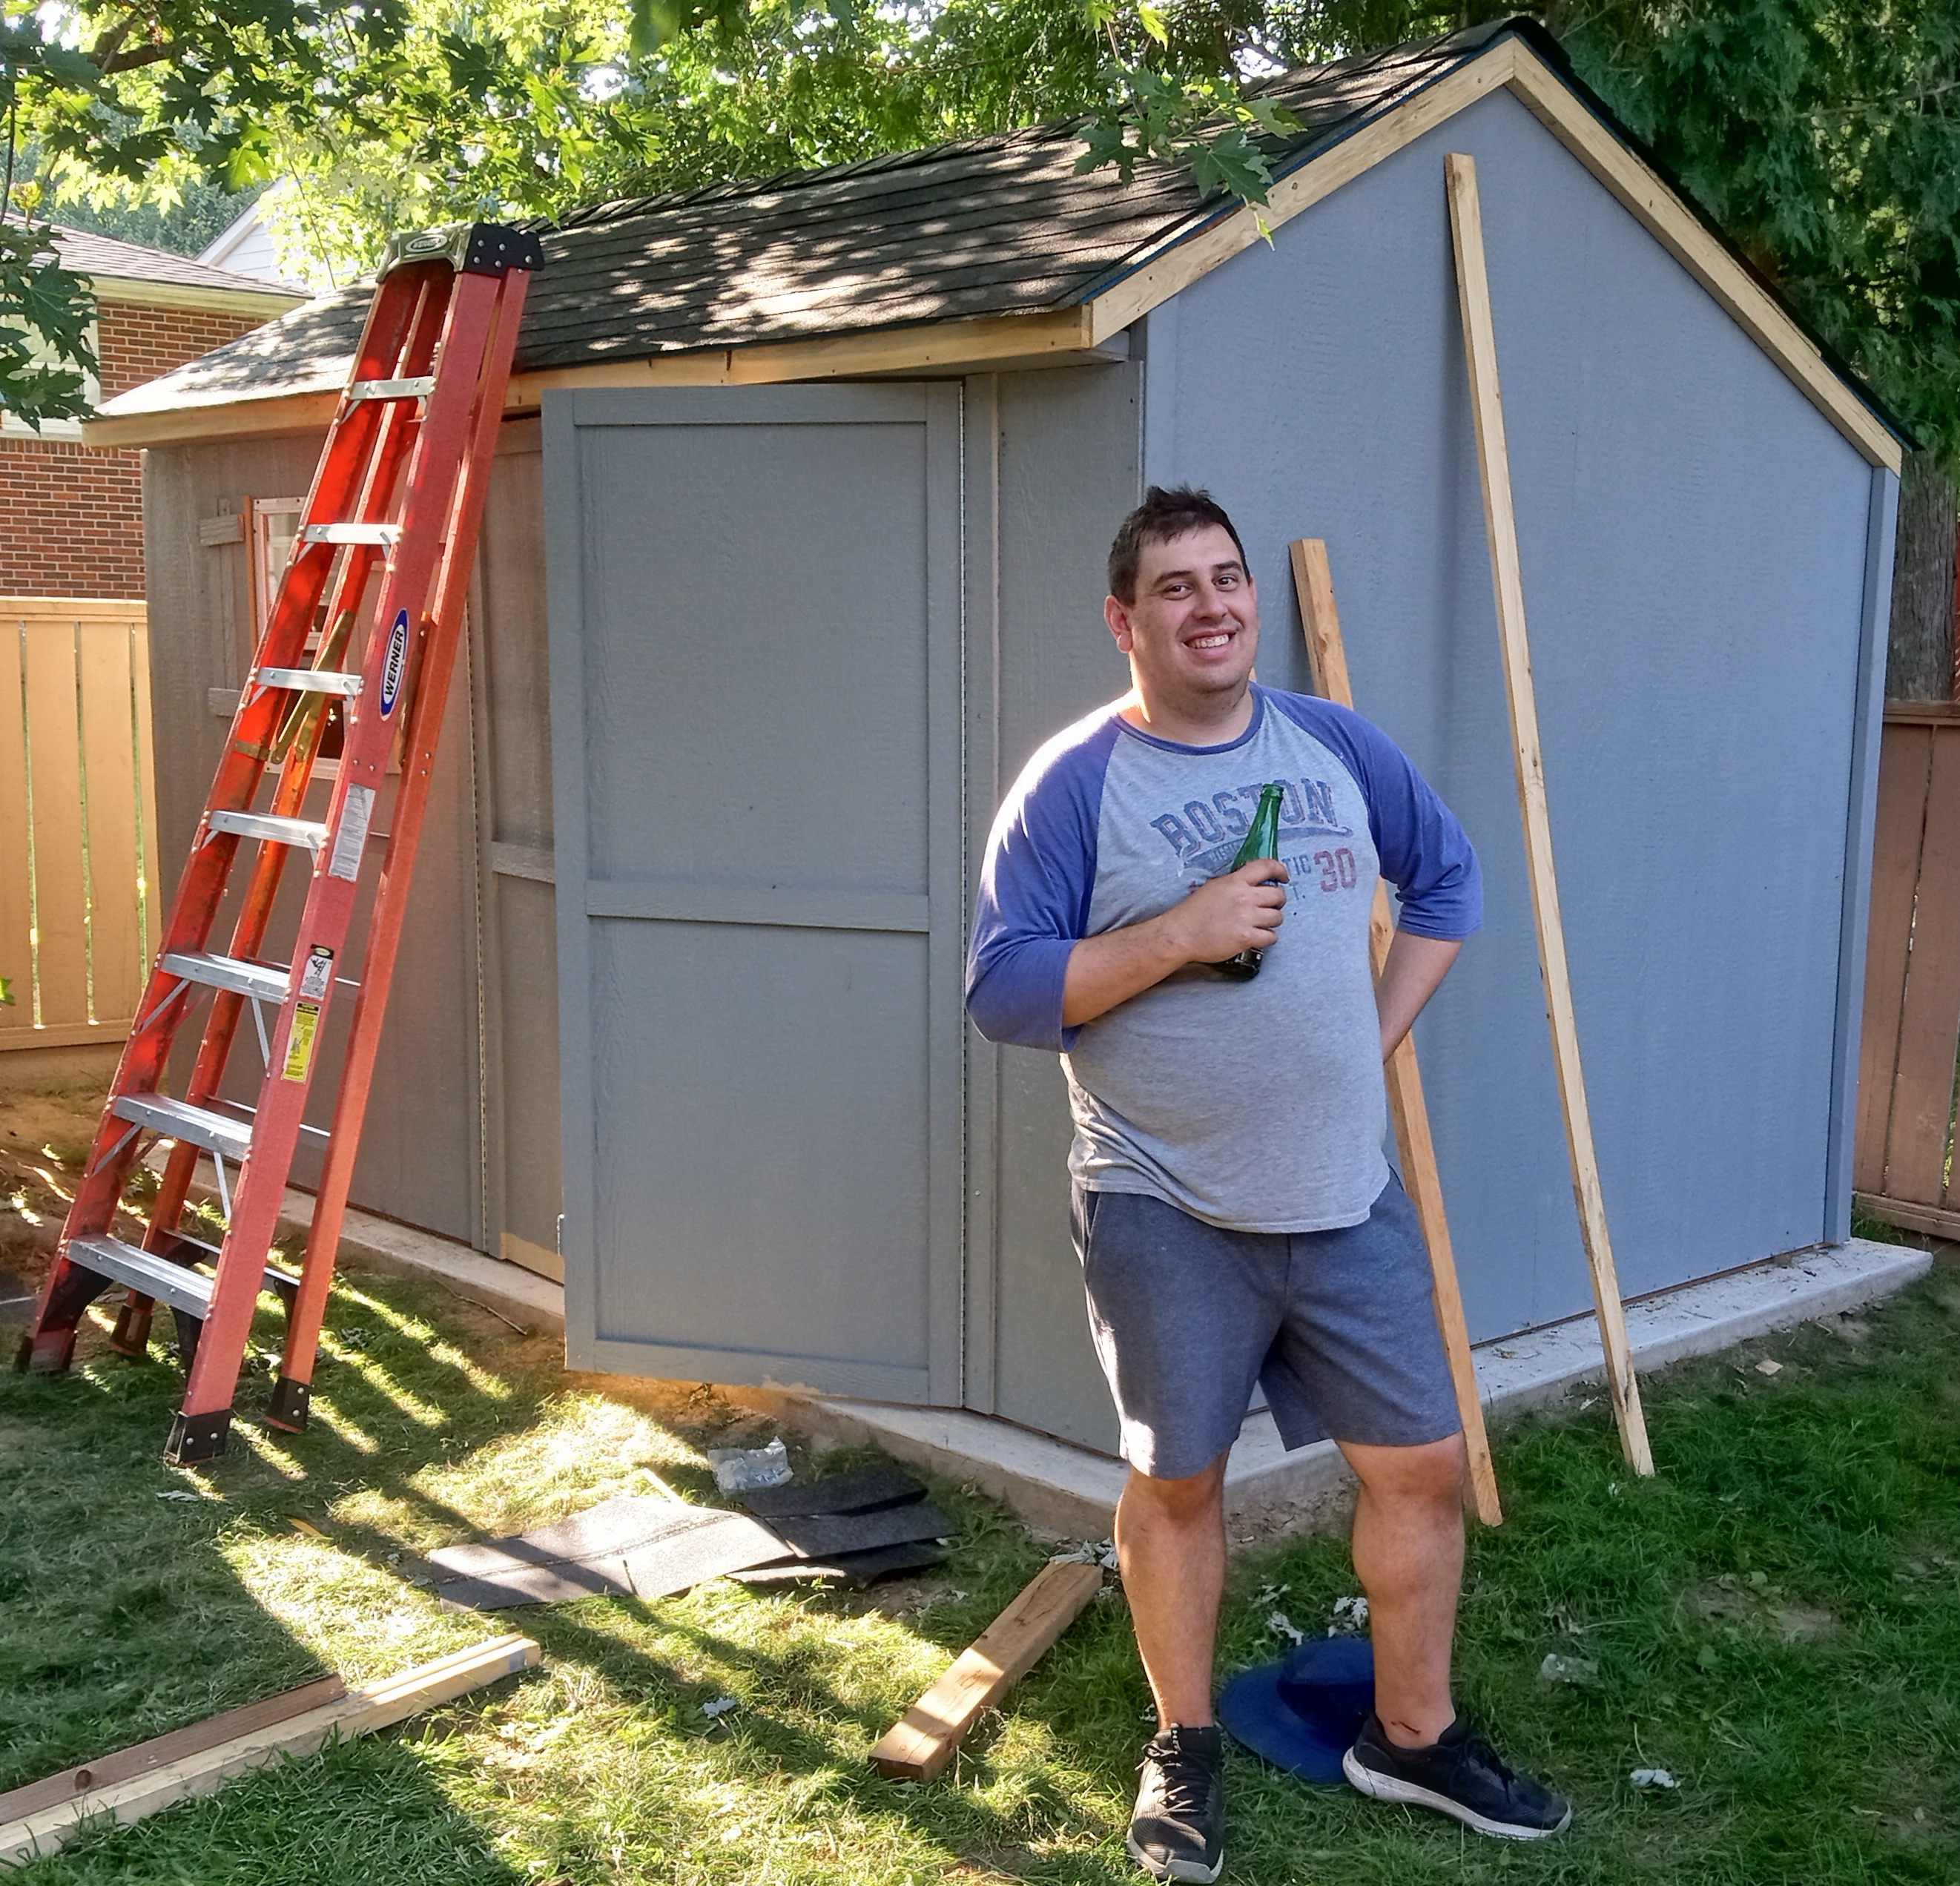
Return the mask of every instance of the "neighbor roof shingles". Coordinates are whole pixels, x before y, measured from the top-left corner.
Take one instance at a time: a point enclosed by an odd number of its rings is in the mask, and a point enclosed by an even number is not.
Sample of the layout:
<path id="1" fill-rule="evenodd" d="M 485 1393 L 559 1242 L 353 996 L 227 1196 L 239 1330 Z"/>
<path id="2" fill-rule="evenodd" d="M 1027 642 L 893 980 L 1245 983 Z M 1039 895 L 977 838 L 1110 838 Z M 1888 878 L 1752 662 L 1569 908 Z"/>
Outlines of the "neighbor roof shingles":
<path id="1" fill-rule="evenodd" d="M 190 259 L 95 233 L 52 224 L 53 243 L 62 265 L 96 281 L 151 282 L 174 286 L 247 292 L 266 297 L 294 298 L 293 291 L 263 280 L 212 266 Z"/>
<path id="2" fill-rule="evenodd" d="M 522 371 L 873 330 L 969 316 L 1031 313 L 1080 304 L 1153 252 L 1230 207 L 1230 199 L 1203 197 L 1182 167 L 1142 165 L 1127 186 L 1109 169 L 1076 175 L 1083 144 L 1074 126 L 1048 126 L 763 180 L 594 206 L 541 231 L 546 262 L 529 290 L 515 364 Z M 114 416 L 336 387 L 345 381 L 372 289 L 360 285 L 327 295 L 104 406 Z M 1277 158 L 1285 169 L 1481 52 L 1501 26 L 1290 73 L 1265 87 L 1303 121 Z"/>

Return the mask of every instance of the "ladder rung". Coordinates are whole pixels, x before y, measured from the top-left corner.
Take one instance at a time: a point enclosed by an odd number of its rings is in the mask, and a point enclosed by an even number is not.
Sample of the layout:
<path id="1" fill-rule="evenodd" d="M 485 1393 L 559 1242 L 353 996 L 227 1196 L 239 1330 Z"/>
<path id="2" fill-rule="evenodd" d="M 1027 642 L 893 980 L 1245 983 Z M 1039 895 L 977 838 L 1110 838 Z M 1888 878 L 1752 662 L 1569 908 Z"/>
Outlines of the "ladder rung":
<path id="1" fill-rule="evenodd" d="M 432 374 L 417 377 L 353 382 L 348 387 L 347 396 L 350 401 L 418 399 L 428 396 L 434 390 L 434 377 Z"/>
<path id="2" fill-rule="evenodd" d="M 215 1279 L 204 1272 L 182 1265 L 109 1236 L 74 1238 L 65 1248 L 68 1260 L 83 1268 L 136 1290 L 142 1294 L 201 1320 L 208 1315 Z"/>
<path id="3" fill-rule="evenodd" d="M 208 1315 L 215 1279 L 205 1271 L 186 1267 L 110 1236 L 75 1238 L 65 1248 L 68 1261 L 97 1274 L 108 1277 L 201 1320 Z M 300 1282 L 297 1276 L 269 1262 L 265 1266 L 263 1286 L 266 1289 L 292 1289 Z"/>
<path id="4" fill-rule="evenodd" d="M 402 527 L 399 523 L 346 522 L 310 524 L 302 527 L 302 539 L 306 544 L 365 545 L 390 547 L 400 538 Z"/>
<path id="5" fill-rule="evenodd" d="M 161 1094 L 127 1092 L 116 1098 L 113 1109 L 119 1117 L 137 1124 L 153 1128 L 165 1137 L 196 1145 L 237 1162 L 243 1161 L 251 1147 L 251 1130 L 243 1123 Z"/>
<path id="6" fill-rule="evenodd" d="M 256 999 L 283 1004 L 289 989 L 289 970 L 278 966 L 204 952 L 168 953 L 160 959 L 159 968 L 192 982 Z"/>
<path id="7" fill-rule="evenodd" d="M 354 697 L 361 692 L 362 676 L 358 673 L 307 669 L 262 667 L 255 670 L 251 678 L 254 683 L 262 687 L 289 689 L 298 692 Z"/>
<path id="8" fill-rule="evenodd" d="M 285 844 L 317 851 L 326 841 L 329 829 L 324 823 L 305 821 L 272 814 L 220 809 L 208 814 L 208 829 L 259 840 Z"/>

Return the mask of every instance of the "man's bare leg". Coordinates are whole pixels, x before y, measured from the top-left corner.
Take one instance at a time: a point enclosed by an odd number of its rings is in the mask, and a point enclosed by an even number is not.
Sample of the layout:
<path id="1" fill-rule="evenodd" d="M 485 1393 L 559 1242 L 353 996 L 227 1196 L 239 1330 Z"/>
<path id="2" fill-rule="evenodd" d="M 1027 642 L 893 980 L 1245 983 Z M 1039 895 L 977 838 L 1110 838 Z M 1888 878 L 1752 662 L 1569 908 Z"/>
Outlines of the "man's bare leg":
<path id="1" fill-rule="evenodd" d="M 1467 1455 L 1462 1436 L 1425 1445 L 1401 1447 L 1339 1443 L 1361 1483 L 1353 1527 L 1352 1554 L 1357 1576 L 1367 1598 L 1376 1668 L 1376 1709 L 1386 1735 L 1397 1745 L 1413 1748 L 1434 1743 L 1456 1718 L 1450 1684 L 1451 1656 L 1464 1560 L 1462 1490 Z"/>
<path id="2" fill-rule="evenodd" d="M 1203 1726 L 1212 1723 L 1213 1660 L 1218 1613 L 1224 1581 L 1226 1554 L 1221 1497 L 1226 1458 L 1223 1454 L 1200 1474 L 1180 1480 L 1157 1479 L 1131 1470 L 1118 1506 L 1115 1536 L 1123 1582 L 1141 1655 L 1162 1725 Z"/>

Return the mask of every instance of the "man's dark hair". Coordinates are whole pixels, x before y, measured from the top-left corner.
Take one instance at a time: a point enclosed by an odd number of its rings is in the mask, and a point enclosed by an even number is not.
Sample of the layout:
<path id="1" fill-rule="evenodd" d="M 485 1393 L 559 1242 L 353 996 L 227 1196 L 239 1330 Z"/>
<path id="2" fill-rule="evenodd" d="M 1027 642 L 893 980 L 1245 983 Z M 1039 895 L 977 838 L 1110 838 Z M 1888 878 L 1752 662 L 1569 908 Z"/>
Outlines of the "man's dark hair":
<path id="1" fill-rule="evenodd" d="M 1117 533 L 1109 554 L 1108 571 L 1109 592 L 1127 606 L 1134 603 L 1141 549 L 1147 545 L 1167 542 L 1209 526 L 1221 526 L 1233 539 L 1242 565 L 1248 568 L 1243 545 L 1227 514 L 1204 489 L 1185 486 L 1167 489 L 1153 485 L 1147 488 L 1143 502 L 1125 517 Z"/>

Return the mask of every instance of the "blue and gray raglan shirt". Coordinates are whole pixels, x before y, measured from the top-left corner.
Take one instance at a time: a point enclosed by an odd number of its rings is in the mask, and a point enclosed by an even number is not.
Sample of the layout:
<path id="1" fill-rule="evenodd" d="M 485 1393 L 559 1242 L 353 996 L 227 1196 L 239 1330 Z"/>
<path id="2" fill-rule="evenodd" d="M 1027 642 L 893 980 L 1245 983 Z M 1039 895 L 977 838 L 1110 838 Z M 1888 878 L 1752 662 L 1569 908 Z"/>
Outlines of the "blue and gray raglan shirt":
<path id="1" fill-rule="evenodd" d="M 1001 809 L 988 841 L 969 957 L 967 1007 L 988 1039 L 1061 1051 L 1076 1128 L 1070 1169 L 1087 1188 L 1157 1196 L 1211 1224 L 1258 1232 L 1310 1232 L 1362 1223 L 1386 1182 L 1386 1096 L 1367 939 L 1377 876 L 1397 889 L 1399 928 L 1428 937 L 1460 940 L 1481 926 L 1482 889 L 1476 856 L 1462 828 L 1400 749 L 1370 722 L 1328 701 L 1254 685 L 1251 724 L 1238 739 L 1215 747 L 1177 745 L 1136 729 L 1112 703 L 1062 731 L 1032 756 Z M 1080 1028 L 1062 1024 L 1064 975 L 1076 940 L 1153 918 L 1232 864 L 1263 784 L 1284 784 L 1280 853 L 1290 878 L 1284 922 L 1256 978 L 1238 982 L 1192 965 Z"/>

